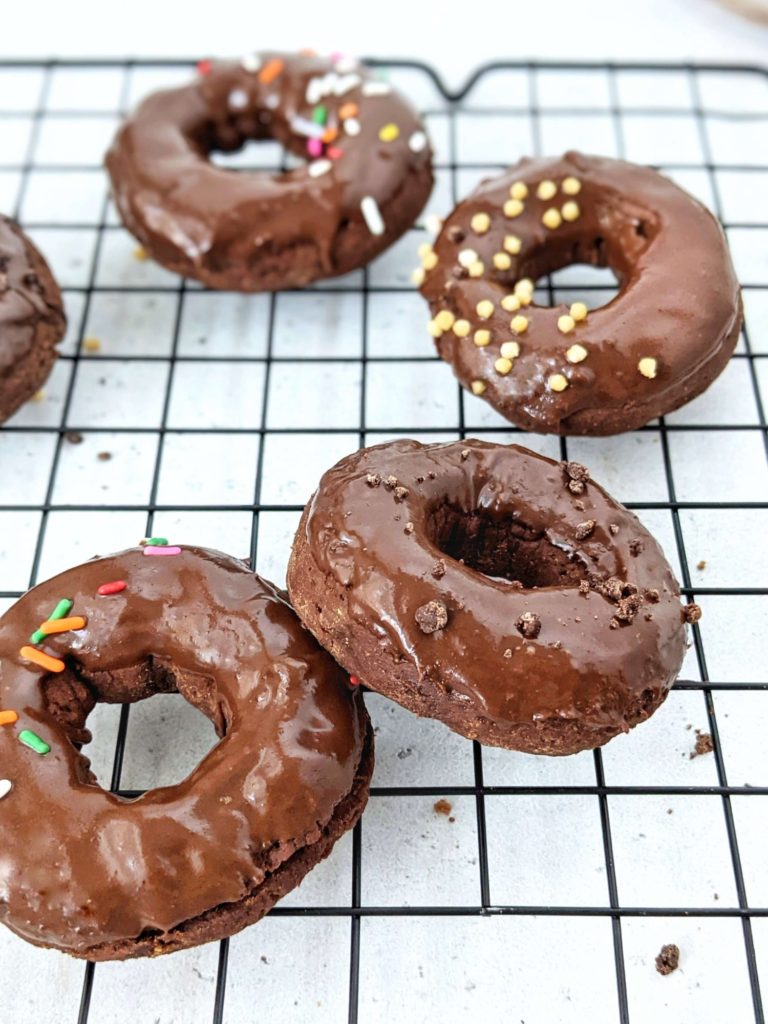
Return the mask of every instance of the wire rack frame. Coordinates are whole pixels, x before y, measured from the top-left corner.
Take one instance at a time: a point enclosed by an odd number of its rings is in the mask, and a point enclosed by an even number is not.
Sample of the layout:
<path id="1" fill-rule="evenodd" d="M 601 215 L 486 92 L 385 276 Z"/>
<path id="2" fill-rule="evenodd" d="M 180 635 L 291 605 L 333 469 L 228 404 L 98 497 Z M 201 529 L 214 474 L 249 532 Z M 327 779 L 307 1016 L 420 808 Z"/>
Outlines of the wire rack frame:
<path id="1" fill-rule="evenodd" d="M 699 626 L 693 626 L 693 640 L 702 682 L 680 681 L 675 689 L 699 691 L 704 696 L 716 763 L 717 785 L 621 786 L 606 785 L 601 750 L 593 751 L 595 785 L 561 786 L 498 786 L 484 783 L 482 746 L 473 743 L 474 784 L 468 786 L 376 787 L 374 796 L 465 796 L 474 798 L 476 811 L 480 902 L 465 906 L 362 906 L 362 822 L 353 833 L 351 906 L 275 908 L 274 916 L 329 916 L 350 919 L 349 1024 L 357 1022 L 360 987 L 361 919 L 370 916 L 423 916 L 560 915 L 610 918 L 612 928 L 619 1021 L 630 1022 L 621 919 L 642 916 L 730 917 L 741 921 L 755 1023 L 765 1024 L 751 919 L 768 916 L 768 909 L 749 906 L 730 797 L 768 796 L 768 787 L 729 785 L 721 747 L 713 693 L 719 690 L 768 690 L 768 682 L 723 682 L 711 678 Z M 640 907 L 621 904 L 616 877 L 608 796 L 637 794 L 712 795 L 721 799 L 737 897 L 736 907 Z M 609 906 L 521 906 L 493 904 L 491 897 L 485 805 L 486 795 L 581 794 L 598 797 Z M 450 174 L 452 201 L 458 201 L 457 175 L 460 170 L 494 167 L 493 162 L 476 164 L 458 159 L 456 117 L 470 92 L 489 74 L 512 70 L 527 73 L 530 103 L 486 111 L 473 107 L 472 114 L 526 113 L 532 118 L 534 151 L 541 152 L 541 118 L 536 73 L 540 71 L 601 71 L 607 75 L 610 99 L 608 110 L 619 156 L 625 153 L 617 73 L 629 70 L 648 75 L 678 71 L 687 77 L 692 103 L 676 113 L 693 114 L 704 161 L 674 166 L 705 171 L 711 187 L 716 212 L 727 228 L 768 228 L 767 223 L 724 220 L 717 171 L 768 171 L 768 165 L 727 163 L 715 161 L 708 140 L 699 76 L 702 72 L 733 73 L 748 72 L 768 78 L 765 69 L 735 65 L 573 62 L 497 62 L 479 67 L 459 90 L 451 92 L 432 68 L 417 61 L 369 60 L 371 67 L 415 70 L 429 78 L 447 105 L 427 113 L 447 114 L 449 122 L 449 160 L 436 166 Z M 44 499 L 40 504 L 0 504 L 0 511 L 40 511 L 41 519 L 29 582 L 36 582 L 50 511 L 96 511 L 101 505 L 56 503 L 53 489 L 65 435 L 71 431 L 87 433 L 101 428 L 67 423 L 91 298 L 100 292 L 166 292 L 176 296 L 170 357 L 141 356 L 142 361 L 157 359 L 173 367 L 182 360 L 178 351 L 185 280 L 172 287 L 101 287 L 96 279 L 107 224 L 108 196 L 101 205 L 87 283 L 66 290 L 84 294 L 79 343 L 73 355 L 61 357 L 73 363 L 58 427 L 6 426 L 4 430 L 52 433 L 57 437 Z M 768 587 L 734 588 L 693 586 L 679 512 L 705 509 L 766 510 L 768 501 L 678 501 L 668 437 L 675 431 L 760 431 L 768 459 L 768 427 L 755 368 L 768 352 L 753 352 L 747 324 L 743 332 L 744 350 L 732 357 L 747 363 L 759 421 L 757 425 L 661 423 L 641 429 L 659 431 L 668 500 L 627 503 L 633 510 L 667 510 L 671 516 L 682 573 L 682 593 L 687 596 L 765 596 Z M 252 503 L 237 505 L 168 505 L 157 502 L 164 434 L 209 433 L 217 431 L 167 426 L 173 374 L 169 373 L 165 387 L 160 427 L 111 427 L 110 432 L 151 433 L 159 436 L 148 503 L 109 505 L 110 511 L 140 511 L 146 514 L 146 535 L 152 535 L 155 513 L 167 511 L 240 511 L 252 513 L 250 560 L 256 565 L 259 513 L 274 511 L 300 511 L 301 506 L 262 502 L 264 445 L 260 444 Z M 189 60 L 2 61 L 0 68 L 36 68 L 45 71 L 38 106 L 31 113 L 33 124 L 26 157 L 20 164 L 3 166 L 22 175 L 14 215 L 19 216 L 32 170 L 78 171 L 95 169 L 93 164 L 44 164 L 33 159 L 42 121 L 47 115 L 52 73 L 57 69 L 113 68 L 124 70 L 120 113 L 128 106 L 129 72 L 138 68 L 189 67 Z M 360 363 L 361 373 L 358 438 L 362 446 L 366 440 L 366 379 L 369 366 L 384 359 L 369 353 L 367 308 L 370 294 L 407 290 L 373 285 L 364 269 L 362 288 L 333 287 L 335 295 L 347 290 L 362 295 L 362 358 L 331 357 L 328 361 Z M 130 710 L 126 704 L 121 710 L 110 783 L 111 789 L 129 797 L 138 794 L 120 787 Z M 212 1022 L 220 1024 L 224 1018 L 228 968 L 229 941 L 220 942 Z M 264 363 L 264 396 L 268 394 L 272 367 L 287 359 L 274 353 L 275 295 L 269 297 L 266 354 L 246 360 Z M 85 968 L 77 1024 L 88 1022 L 96 967 L 89 962 Z M 258 427 L 221 432 L 256 434 L 304 432 L 304 428 L 269 428 L 264 400 Z M 768 116 L 717 110 L 717 116 L 734 122 L 749 116 L 768 125 Z M 633 114 L 674 115 L 674 108 L 633 108 Z M 93 223 L 35 223 L 33 227 L 94 227 Z M 590 114 L 590 108 L 561 106 L 546 112 Z M 458 400 L 459 436 L 467 436 L 463 402 Z M 502 428 L 471 427 L 471 435 L 492 436 Z M 433 361 L 427 355 L 398 357 L 399 363 Z M 96 112 L 57 110 L 57 114 L 88 118 Z M 314 433 L 350 433 L 350 428 L 326 427 Z M 559 440 L 561 458 L 568 459 L 568 440 Z M 1 589 L 0 598 L 18 598 L 19 591 Z M 405 435 L 414 432 L 405 424 L 388 432 Z M 419 427 L 419 433 L 441 433 L 444 427 Z M 30 111 L 9 111 L 3 117 L 30 116 Z M 555 284 L 547 283 L 550 301 L 554 300 Z"/>

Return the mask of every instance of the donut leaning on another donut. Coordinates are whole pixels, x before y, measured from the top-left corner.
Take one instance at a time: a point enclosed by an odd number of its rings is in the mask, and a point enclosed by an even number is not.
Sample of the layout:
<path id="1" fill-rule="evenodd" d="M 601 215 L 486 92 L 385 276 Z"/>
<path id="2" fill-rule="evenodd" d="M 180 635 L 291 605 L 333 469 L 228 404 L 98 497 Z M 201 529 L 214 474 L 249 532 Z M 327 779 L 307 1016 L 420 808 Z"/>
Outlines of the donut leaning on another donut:
<path id="1" fill-rule="evenodd" d="M 46 380 L 57 357 L 56 346 L 65 334 L 66 320 L 59 288 L 43 256 L 13 220 L 0 215 L 0 422 L 5 421 L 26 401 L 32 397 Z"/>
<path id="2" fill-rule="evenodd" d="M 486 180 L 449 215 L 433 247 L 422 248 L 423 267 L 416 274 L 434 317 L 428 326 L 442 358 L 450 364 L 461 383 L 523 429 L 544 433 L 602 435 L 635 429 L 691 400 L 705 390 L 724 368 L 737 342 L 741 323 L 741 297 L 723 230 L 708 209 L 672 182 L 652 169 L 621 161 L 569 152 L 560 158 L 523 159 L 499 177 Z M 619 280 L 619 294 L 605 306 L 590 310 L 587 292 L 576 302 L 547 308 L 532 302 L 536 279 L 576 262 L 611 268 Z"/>
<path id="3" fill-rule="evenodd" d="M 326 472 L 305 510 L 296 535 L 288 571 L 289 594 L 300 617 L 337 661 L 374 691 L 380 692 L 420 715 L 437 718 L 464 736 L 487 743 L 534 753 L 567 754 L 598 746 L 649 717 L 665 698 L 681 665 L 686 645 L 685 622 L 698 616 L 697 605 L 680 606 L 679 587 L 659 546 L 635 516 L 609 497 L 578 463 L 558 463 L 519 447 L 471 441 L 424 445 L 406 439 L 355 452 Z"/>
<path id="4" fill-rule="evenodd" d="M 256 291 L 300 286 L 364 266 L 409 228 L 423 207 L 433 186 L 431 150 L 423 125 L 413 108 L 397 91 L 350 58 L 327 59 L 315 55 L 271 53 L 250 54 L 239 63 L 206 63 L 203 75 L 189 85 L 152 94 L 124 121 L 106 157 L 115 200 L 124 223 L 157 261 L 172 270 L 216 288 Z M 234 171 L 208 162 L 212 150 L 233 151 L 250 139 L 270 138 L 309 163 L 288 171 Z"/>
<path id="5" fill-rule="evenodd" d="M 228 936 L 260 918 L 331 850 L 336 840 L 357 821 L 366 803 L 373 764 L 372 733 L 361 695 L 301 625 L 281 593 L 230 556 L 200 548 L 169 546 L 164 542 L 88 562 L 32 589 L 0 619 L 0 860 L 3 880 L 0 920 L 25 940 L 93 960 L 154 956 Z M 129 800 L 99 788 L 79 748 L 90 739 L 85 720 L 96 702 L 131 702 L 176 690 L 211 720 L 221 740 L 184 781 Z"/>

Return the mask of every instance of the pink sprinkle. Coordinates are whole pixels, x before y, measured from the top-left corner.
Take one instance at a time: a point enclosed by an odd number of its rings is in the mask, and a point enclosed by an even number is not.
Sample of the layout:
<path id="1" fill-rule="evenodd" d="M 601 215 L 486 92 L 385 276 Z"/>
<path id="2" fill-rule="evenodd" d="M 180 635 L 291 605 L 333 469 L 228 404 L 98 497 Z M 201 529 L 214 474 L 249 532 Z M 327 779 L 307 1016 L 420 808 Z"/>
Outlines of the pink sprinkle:
<path id="1" fill-rule="evenodd" d="M 151 556 L 170 556 L 180 554 L 182 549 L 177 546 L 144 546 L 143 551 L 144 555 Z"/>
<path id="2" fill-rule="evenodd" d="M 335 51 L 330 54 L 330 62 L 334 63 L 341 59 L 343 55 L 340 51 Z"/>
<path id="3" fill-rule="evenodd" d="M 309 138 L 307 141 L 307 148 L 310 155 L 315 158 L 321 156 L 323 151 L 323 146 L 321 138 Z"/>

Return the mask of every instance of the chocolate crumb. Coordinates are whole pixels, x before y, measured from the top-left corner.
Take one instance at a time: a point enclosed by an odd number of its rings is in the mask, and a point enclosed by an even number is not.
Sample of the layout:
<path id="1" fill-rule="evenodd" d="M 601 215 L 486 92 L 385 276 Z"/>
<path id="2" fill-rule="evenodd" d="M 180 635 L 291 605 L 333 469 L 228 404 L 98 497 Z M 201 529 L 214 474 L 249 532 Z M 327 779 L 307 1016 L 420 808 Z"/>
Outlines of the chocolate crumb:
<path id="1" fill-rule="evenodd" d="M 422 631 L 426 634 L 431 634 L 445 627 L 448 620 L 448 613 L 445 605 L 442 601 L 433 600 L 418 608 L 415 614 L 416 621 Z"/>
<path id="2" fill-rule="evenodd" d="M 588 580 L 581 580 L 579 583 L 579 593 L 585 596 L 589 594 L 590 590 L 590 586 Z"/>
<path id="3" fill-rule="evenodd" d="M 450 815 L 448 818 L 449 823 L 455 823 L 456 819 L 455 816 Z"/>
<path id="4" fill-rule="evenodd" d="M 685 622 L 691 625 L 699 621 L 702 615 L 702 611 L 699 605 L 695 603 L 687 603 L 683 609 L 683 615 Z"/>
<path id="5" fill-rule="evenodd" d="M 469 276 L 468 270 L 464 267 L 458 264 L 456 264 L 451 270 L 453 277 L 460 280 L 465 279 Z"/>
<path id="6" fill-rule="evenodd" d="M 669 975 L 678 968 L 679 964 L 680 951 L 678 946 L 674 944 L 666 944 L 662 946 L 660 953 L 656 956 L 655 961 L 656 969 L 658 973 L 664 976 Z"/>
<path id="7" fill-rule="evenodd" d="M 383 479 L 384 486 L 388 490 L 393 490 L 398 484 L 398 479 L 393 475 L 389 475 Z"/>
<path id="8" fill-rule="evenodd" d="M 513 654 L 512 649 L 508 648 L 504 650 L 503 655 L 504 658 L 511 658 Z"/>
<path id="9" fill-rule="evenodd" d="M 469 457 L 471 453 L 472 452 L 468 449 L 463 449 L 460 456 L 461 460 L 462 461 L 466 461 Z"/>
<path id="10" fill-rule="evenodd" d="M 452 225 L 447 228 L 446 234 L 449 240 L 455 244 L 460 244 L 466 237 L 465 231 L 459 225 Z"/>
<path id="11" fill-rule="evenodd" d="M 644 542 L 639 539 L 634 539 L 629 542 L 629 549 L 631 557 L 637 557 L 644 549 Z"/>
<path id="12" fill-rule="evenodd" d="M 446 570 L 445 562 L 441 559 L 439 559 L 432 568 L 431 573 L 433 577 L 437 579 L 441 579 L 445 574 Z"/>
<path id="13" fill-rule="evenodd" d="M 568 487 L 571 493 L 578 495 L 584 493 L 585 489 L 585 485 L 582 481 L 572 480 L 568 482 Z"/>
<path id="14" fill-rule="evenodd" d="M 707 567 L 707 561 L 702 559 L 697 564 L 697 569 L 700 571 L 704 571 Z"/>
<path id="15" fill-rule="evenodd" d="M 575 529 L 575 535 L 577 540 L 582 540 L 590 536 L 595 529 L 596 523 L 592 518 L 578 524 Z"/>
<path id="16" fill-rule="evenodd" d="M 639 610 L 643 602 L 642 596 L 636 594 L 625 597 L 622 597 L 618 602 L 615 616 L 619 621 L 627 624 L 631 623 Z"/>
<path id="17" fill-rule="evenodd" d="M 616 524 L 610 524 L 609 527 L 610 533 L 615 536 L 619 531 L 619 526 Z"/>
<path id="18" fill-rule="evenodd" d="M 573 504 L 577 511 L 584 511 L 586 507 L 585 502 L 580 499 L 576 499 Z"/>
<path id="19" fill-rule="evenodd" d="M 696 728 L 696 738 L 694 750 L 689 755 L 689 759 L 693 759 L 698 756 L 713 752 L 714 748 L 712 737 L 709 733 L 705 733 Z"/>
<path id="20" fill-rule="evenodd" d="M 436 473 L 433 471 L 429 471 L 428 476 L 429 480 L 435 480 L 436 478 Z"/>
<path id="21" fill-rule="evenodd" d="M 614 616 L 609 623 L 609 628 L 613 630 L 620 628 L 620 624 L 618 620 Z"/>
<path id="22" fill-rule="evenodd" d="M 518 580 L 510 580 L 510 585 L 513 589 L 520 590 L 524 589 L 522 582 Z"/>
<path id="23" fill-rule="evenodd" d="M 435 812 L 446 816 L 450 815 L 453 809 L 451 803 L 442 798 L 434 802 L 433 809 Z"/>
<path id="24" fill-rule="evenodd" d="M 366 477 L 366 482 L 368 486 L 374 488 L 379 486 L 381 482 L 381 478 L 379 474 L 375 473 L 369 473 Z"/>
<path id="25" fill-rule="evenodd" d="M 538 615 L 534 613 L 526 611 L 520 616 L 515 624 L 518 631 L 527 639 L 534 639 L 539 635 L 541 628 L 541 621 Z"/>
<path id="26" fill-rule="evenodd" d="M 402 502 L 409 494 L 409 489 L 403 486 L 397 486 L 394 490 L 394 494 L 396 502 Z"/>
<path id="27" fill-rule="evenodd" d="M 654 603 L 658 603 L 660 598 L 659 591 L 655 589 L 649 589 L 644 592 L 646 598 L 649 602 Z"/>
<path id="28" fill-rule="evenodd" d="M 67 442 L 73 444 L 78 444 L 82 443 L 84 439 L 82 434 L 74 431 L 70 431 L 65 433 L 64 437 Z"/>
<path id="29" fill-rule="evenodd" d="M 101 461 L 108 461 L 112 459 L 112 453 L 107 451 L 102 451 L 98 453 L 97 458 Z"/>
<path id="30" fill-rule="evenodd" d="M 404 531 L 407 534 L 412 534 L 414 531 L 414 524 L 411 522 L 407 522 Z"/>

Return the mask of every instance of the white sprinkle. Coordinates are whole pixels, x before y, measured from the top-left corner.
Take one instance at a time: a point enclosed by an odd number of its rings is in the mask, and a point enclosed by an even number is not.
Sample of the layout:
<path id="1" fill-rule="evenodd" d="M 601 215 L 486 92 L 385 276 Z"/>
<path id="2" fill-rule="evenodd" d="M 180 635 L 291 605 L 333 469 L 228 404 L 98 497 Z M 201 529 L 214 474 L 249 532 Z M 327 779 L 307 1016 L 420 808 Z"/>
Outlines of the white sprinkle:
<path id="1" fill-rule="evenodd" d="M 0 779 L 0 801 L 4 798 L 10 793 L 13 788 L 13 784 L 10 780 L 6 779 Z"/>
<path id="2" fill-rule="evenodd" d="M 409 148 L 416 153 L 421 152 L 426 146 L 428 142 L 426 134 L 422 131 L 416 131 L 409 137 Z"/>
<path id="3" fill-rule="evenodd" d="M 350 117 L 345 119 L 343 123 L 343 127 L 346 134 L 350 136 L 355 136 L 359 135 L 361 129 L 360 122 L 355 118 Z"/>
<path id="4" fill-rule="evenodd" d="M 330 72 L 323 76 L 315 76 L 308 81 L 305 94 L 306 99 L 309 104 L 315 106 L 325 96 L 331 91 L 336 80 L 337 76 Z"/>
<path id="5" fill-rule="evenodd" d="M 342 56 L 334 63 L 334 69 L 341 74 L 353 71 L 357 68 L 359 63 L 356 58 L 349 56 Z"/>
<path id="6" fill-rule="evenodd" d="M 425 217 L 425 226 L 427 231 L 435 236 L 438 235 L 443 225 L 443 219 L 438 214 L 432 213 Z"/>
<path id="7" fill-rule="evenodd" d="M 295 133 L 303 136 L 321 138 L 325 133 L 326 127 L 308 119 L 298 116 L 294 116 L 291 120 L 291 127 Z"/>
<path id="8" fill-rule="evenodd" d="M 319 177 L 327 173 L 332 167 L 332 162 L 327 159 L 319 159 L 309 163 L 308 168 L 309 176 L 315 178 Z"/>
<path id="9" fill-rule="evenodd" d="M 391 87 L 387 82 L 376 80 L 370 80 L 363 83 L 362 91 L 364 96 L 369 97 L 387 95 L 391 92 Z"/>
<path id="10" fill-rule="evenodd" d="M 385 234 L 385 225 L 380 210 L 376 201 L 372 196 L 366 196 L 361 200 L 360 207 L 367 226 L 371 234 L 378 236 Z"/>
<path id="11" fill-rule="evenodd" d="M 352 90 L 360 85 L 362 80 L 358 74 L 347 74 L 346 75 L 338 76 L 332 85 L 332 91 L 337 96 L 341 96 Z"/>
<path id="12" fill-rule="evenodd" d="M 278 94 L 274 93 L 270 93 L 265 97 L 264 104 L 268 109 L 273 110 L 277 108 L 279 104 L 279 98 Z"/>
<path id="13" fill-rule="evenodd" d="M 253 73 L 257 72 L 261 68 L 262 62 L 256 53 L 250 53 L 243 56 L 241 60 L 241 65 L 245 71 Z"/>
<path id="14" fill-rule="evenodd" d="M 228 104 L 230 109 L 235 110 L 243 110 L 248 104 L 248 97 L 246 91 L 238 88 L 231 91 L 228 98 Z"/>

